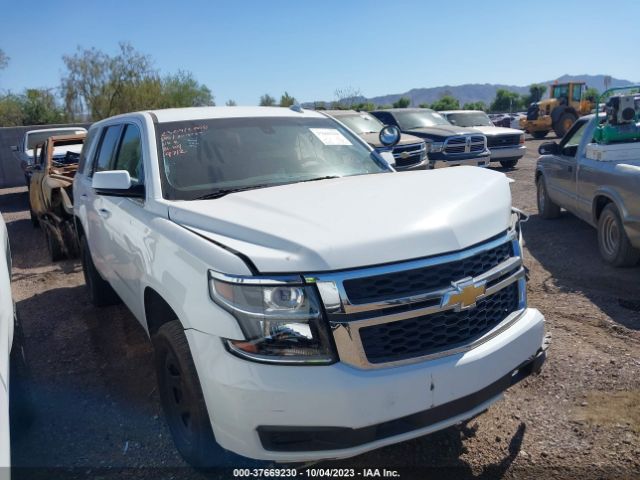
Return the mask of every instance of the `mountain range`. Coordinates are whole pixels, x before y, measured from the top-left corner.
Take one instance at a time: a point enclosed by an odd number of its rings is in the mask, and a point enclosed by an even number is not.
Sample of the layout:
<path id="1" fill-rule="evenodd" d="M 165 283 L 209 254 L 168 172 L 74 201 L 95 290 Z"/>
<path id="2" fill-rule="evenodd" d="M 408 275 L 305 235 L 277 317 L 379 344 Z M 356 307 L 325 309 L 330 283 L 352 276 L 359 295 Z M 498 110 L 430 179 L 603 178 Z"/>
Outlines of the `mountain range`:
<path id="1" fill-rule="evenodd" d="M 356 101 L 367 101 L 379 105 L 390 105 L 402 97 L 408 97 L 411 101 L 411 106 L 417 106 L 423 103 L 432 103 L 445 95 L 451 95 L 459 100 L 461 105 L 469 102 L 482 101 L 487 105 L 494 101 L 497 89 L 505 89 L 522 94 L 529 94 L 529 86 L 519 86 L 500 84 L 466 84 L 454 86 L 449 85 L 427 88 L 415 88 L 403 93 L 390 94 L 368 98 L 362 97 Z M 570 81 L 585 81 L 587 86 L 595 88 L 602 92 L 605 88 L 604 81 L 606 75 L 570 75 L 566 74 L 553 80 L 542 82 L 534 82 L 548 85 L 554 83 L 557 79 L 558 83 Z M 622 87 L 635 84 L 627 80 L 612 78 L 610 87 Z M 305 105 L 312 106 L 314 101 Z M 329 105 L 330 101 L 325 103 Z"/>

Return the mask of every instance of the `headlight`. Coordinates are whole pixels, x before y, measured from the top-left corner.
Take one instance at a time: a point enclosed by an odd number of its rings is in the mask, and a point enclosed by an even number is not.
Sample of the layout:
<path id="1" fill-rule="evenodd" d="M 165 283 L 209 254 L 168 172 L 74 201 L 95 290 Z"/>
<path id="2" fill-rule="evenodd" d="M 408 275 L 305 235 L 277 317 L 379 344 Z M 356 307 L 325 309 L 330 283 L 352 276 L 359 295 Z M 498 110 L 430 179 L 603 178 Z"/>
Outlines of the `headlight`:
<path id="1" fill-rule="evenodd" d="M 327 364 L 335 361 L 326 324 L 323 317 L 320 301 L 314 287 L 301 283 L 254 277 L 232 277 L 210 271 L 209 280 L 209 290 L 212 299 L 236 318 L 246 338 L 245 340 L 226 340 L 226 344 L 230 351 L 242 357 L 264 362 L 279 363 L 302 363 Z"/>
<path id="2" fill-rule="evenodd" d="M 430 152 L 435 152 L 433 153 L 441 152 L 443 149 L 443 142 L 435 142 L 431 144 Z"/>

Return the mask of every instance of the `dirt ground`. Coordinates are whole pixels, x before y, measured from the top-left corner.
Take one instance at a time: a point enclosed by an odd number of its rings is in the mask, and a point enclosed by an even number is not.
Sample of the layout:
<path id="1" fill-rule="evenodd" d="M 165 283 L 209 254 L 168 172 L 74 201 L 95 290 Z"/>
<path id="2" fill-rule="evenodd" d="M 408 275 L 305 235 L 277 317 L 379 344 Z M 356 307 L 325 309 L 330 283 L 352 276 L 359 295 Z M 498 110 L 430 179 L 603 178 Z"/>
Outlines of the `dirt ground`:
<path id="1" fill-rule="evenodd" d="M 525 261 L 530 270 L 529 304 L 544 312 L 552 339 L 548 360 L 541 375 L 526 380 L 506 392 L 505 399 L 468 424 L 343 461 L 321 463 L 315 467 L 401 468 L 401 478 L 640 478 L 640 268 L 612 269 L 599 260 L 595 230 L 565 212 L 558 220 L 544 221 L 536 215 L 533 175 L 539 141 L 527 141 L 528 153 L 515 169 L 505 172 L 516 181 L 512 185 L 514 205 L 533 215 L 524 227 Z M 188 468 L 176 452 L 162 414 L 151 364 L 151 348 L 144 332 L 124 306 L 97 309 L 88 304 L 79 261 L 48 262 L 43 234 L 30 226 L 26 188 L 0 190 L 0 209 L 8 225 L 13 256 L 13 293 L 24 327 L 31 370 L 32 424 L 13 436 L 13 478 L 210 478 L 230 476 L 230 471 L 202 472 Z"/>

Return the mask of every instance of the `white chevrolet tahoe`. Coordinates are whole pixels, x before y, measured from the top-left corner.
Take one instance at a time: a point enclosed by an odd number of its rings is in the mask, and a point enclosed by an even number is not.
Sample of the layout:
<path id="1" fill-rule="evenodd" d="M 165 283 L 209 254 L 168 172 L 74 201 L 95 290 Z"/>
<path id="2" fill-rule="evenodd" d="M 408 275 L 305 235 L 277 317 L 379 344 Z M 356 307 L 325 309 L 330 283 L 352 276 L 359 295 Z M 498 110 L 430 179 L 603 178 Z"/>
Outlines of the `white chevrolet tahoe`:
<path id="1" fill-rule="evenodd" d="M 95 122 L 87 135 L 74 185 L 74 207 L 88 292 L 96 306 L 121 299 L 149 333 L 154 349 L 160 395 L 175 444 L 186 460 L 197 465 L 211 465 L 220 447 L 251 458 L 290 462 L 347 457 L 445 428 L 483 412 L 510 386 L 540 368 L 545 358 L 544 317 L 528 306 L 517 215 L 512 210 L 508 178 L 501 173 L 471 167 L 398 173 L 354 133 L 328 116 L 294 107 L 209 107 L 138 112 Z M 400 136 L 393 126 L 380 134 Z"/>

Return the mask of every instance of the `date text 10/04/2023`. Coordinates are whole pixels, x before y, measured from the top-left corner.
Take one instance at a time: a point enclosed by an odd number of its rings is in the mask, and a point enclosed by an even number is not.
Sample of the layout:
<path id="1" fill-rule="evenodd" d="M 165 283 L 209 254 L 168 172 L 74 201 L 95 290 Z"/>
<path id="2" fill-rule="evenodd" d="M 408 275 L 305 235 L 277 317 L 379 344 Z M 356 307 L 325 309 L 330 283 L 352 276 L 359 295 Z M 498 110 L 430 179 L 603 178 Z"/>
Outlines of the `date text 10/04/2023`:
<path id="1" fill-rule="evenodd" d="M 233 474 L 234 478 L 240 478 L 244 477 L 253 478 L 266 478 L 270 477 L 289 478 L 294 478 L 296 477 L 305 478 L 399 478 L 401 474 L 397 471 L 383 468 L 363 468 L 359 469 L 347 468 L 307 468 L 303 469 L 289 468 L 259 468 L 257 469 L 234 469 Z"/>

